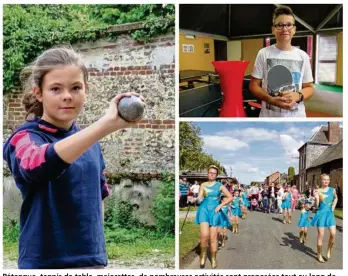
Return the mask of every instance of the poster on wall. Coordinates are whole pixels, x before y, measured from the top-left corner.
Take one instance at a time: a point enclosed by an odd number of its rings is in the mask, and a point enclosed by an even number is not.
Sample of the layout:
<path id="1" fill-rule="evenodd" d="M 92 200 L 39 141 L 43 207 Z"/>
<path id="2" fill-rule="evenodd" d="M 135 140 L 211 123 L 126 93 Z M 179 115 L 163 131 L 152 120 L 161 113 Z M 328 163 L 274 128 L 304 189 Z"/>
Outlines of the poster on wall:
<path id="1" fill-rule="evenodd" d="M 208 43 L 204 43 L 204 52 L 205 54 L 209 54 L 210 52 L 210 44 Z"/>
<path id="2" fill-rule="evenodd" d="M 183 44 L 183 52 L 189 52 L 193 53 L 194 51 L 194 45 L 190 44 Z"/>

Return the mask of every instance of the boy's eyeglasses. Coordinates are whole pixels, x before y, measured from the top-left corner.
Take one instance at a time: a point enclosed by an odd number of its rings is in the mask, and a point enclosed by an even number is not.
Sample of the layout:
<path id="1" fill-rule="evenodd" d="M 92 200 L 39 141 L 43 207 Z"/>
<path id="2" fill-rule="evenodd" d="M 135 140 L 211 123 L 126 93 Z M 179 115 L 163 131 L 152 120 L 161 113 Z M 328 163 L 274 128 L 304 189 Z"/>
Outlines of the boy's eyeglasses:
<path id="1" fill-rule="evenodd" d="M 279 24 L 275 24 L 274 27 L 278 30 L 283 30 L 285 27 L 289 30 L 293 29 L 295 25 L 296 24 L 289 23 L 283 24 L 277 23 Z"/>

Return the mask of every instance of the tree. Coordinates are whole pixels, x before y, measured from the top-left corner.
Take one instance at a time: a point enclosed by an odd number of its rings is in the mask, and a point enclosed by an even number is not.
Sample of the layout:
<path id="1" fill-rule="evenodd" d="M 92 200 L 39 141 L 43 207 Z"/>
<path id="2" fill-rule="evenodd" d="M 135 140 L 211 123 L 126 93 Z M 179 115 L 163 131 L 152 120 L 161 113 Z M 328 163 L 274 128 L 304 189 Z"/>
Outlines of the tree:
<path id="1" fill-rule="evenodd" d="M 295 173 L 295 168 L 291 166 L 291 167 L 288 168 L 288 172 L 287 181 L 290 182 L 294 179 Z"/>
<path id="2" fill-rule="evenodd" d="M 180 170 L 186 170 L 205 171 L 210 165 L 214 165 L 218 167 L 220 171 L 226 175 L 226 169 L 217 161 L 210 155 L 204 152 L 202 148 L 203 144 L 203 140 L 200 136 L 200 128 L 193 123 L 187 122 L 180 122 L 179 131 L 179 154 Z"/>
<path id="3" fill-rule="evenodd" d="M 202 151 L 203 142 L 201 137 L 199 137 L 200 131 L 199 127 L 189 122 L 181 122 L 179 128 L 179 160 L 181 169 L 187 169 L 196 168 L 200 166 L 200 162 L 198 162 L 199 158 L 198 158 Z"/>

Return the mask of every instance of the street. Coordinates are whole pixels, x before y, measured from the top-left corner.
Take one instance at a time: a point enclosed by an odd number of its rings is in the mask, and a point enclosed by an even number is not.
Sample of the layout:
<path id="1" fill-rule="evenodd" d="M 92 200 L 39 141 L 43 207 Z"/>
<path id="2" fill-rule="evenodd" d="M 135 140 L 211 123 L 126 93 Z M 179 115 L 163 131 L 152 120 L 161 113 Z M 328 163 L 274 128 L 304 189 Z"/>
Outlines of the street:
<path id="1" fill-rule="evenodd" d="M 239 227 L 239 234 L 232 234 L 228 229 L 228 237 L 225 248 L 218 249 L 217 258 L 218 269 L 343 269 L 343 221 L 336 218 L 337 229 L 336 240 L 332 252 L 331 259 L 327 262 L 323 263 L 319 263 L 316 258 L 317 249 L 316 244 L 317 229 L 311 226 L 308 231 L 307 244 L 301 244 L 298 239 L 299 233 L 299 229 L 297 226 L 300 211 L 296 210 L 292 215 L 292 224 L 282 224 L 282 215 L 273 213 L 267 214 L 256 211 L 248 213 L 247 220 L 240 220 Z M 199 269 L 199 252 L 190 252 L 194 255 L 187 259 L 193 260 L 189 263 L 181 264 L 181 268 L 194 269 Z M 325 260 L 329 234 L 326 229 L 323 244 L 323 256 Z M 208 258 L 205 267 L 207 269 L 211 269 L 211 264 Z M 310 217 L 314 216 L 311 212 Z M 208 257 L 210 255 L 208 248 Z"/>

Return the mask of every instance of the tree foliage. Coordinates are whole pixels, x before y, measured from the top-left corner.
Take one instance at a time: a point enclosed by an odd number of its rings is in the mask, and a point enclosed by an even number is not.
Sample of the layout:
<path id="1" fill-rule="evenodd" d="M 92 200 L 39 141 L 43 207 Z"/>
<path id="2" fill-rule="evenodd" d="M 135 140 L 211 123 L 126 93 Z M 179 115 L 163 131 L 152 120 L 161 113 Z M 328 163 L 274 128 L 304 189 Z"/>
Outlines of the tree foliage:
<path id="1" fill-rule="evenodd" d="M 162 177 L 161 183 L 158 188 L 158 192 L 153 202 L 152 209 L 152 213 L 156 220 L 156 227 L 157 231 L 162 233 L 169 234 L 175 234 L 175 184 L 174 175 L 170 174 L 163 174 Z"/>
<path id="2" fill-rule="evenodd" d="M 31 62 L 45 50 L 56 45 L 65 44 L 73 44 L 79 42 L 90 41 L 94 41 L 100 38 L 114 39 L 114 34 L 106 32 L 110 25 L 129 23 L 132 22 L 143 22 L 143 29 L 130 32 L 134 40 L 141 41 L 149 41 L 152 37 L 174 31 L 175 14 L 174 5 L 149 4 L 145 5 L 63 5 L 54 4 L 34 5 L 32 4 L 10 5 L 3 5 L 3 64 L 4 72 L 3 76 L 4 90 L 4 94 L 19 86 L 19 74 L 20 70 Z"/>
<path id="3" fill-rule="evenodd" d="M 291 167 L 288 168 L 288 172 L 287 181 L 290 182 L 294 179 L 295 173 L 295 168 L 291 166 Z"/>
<path id="4" fill-rule="evenodd" d="M 180 170 L 184 170 L 203 171 L 207 169 L 211 165 L 215 165 L 219 168 L 222 173 L 227 174 L 224 166 L 217 161 L 210 155 L 204 152 L 202 148 L 203 146 L 203 141 L 200 136 L 200 131 L 199 127 L 192 123 L 188 122 L 180 122 L 179 139 L 179 150 Z"/>

